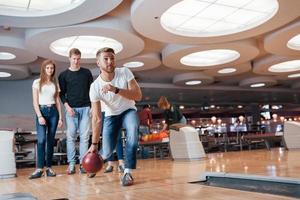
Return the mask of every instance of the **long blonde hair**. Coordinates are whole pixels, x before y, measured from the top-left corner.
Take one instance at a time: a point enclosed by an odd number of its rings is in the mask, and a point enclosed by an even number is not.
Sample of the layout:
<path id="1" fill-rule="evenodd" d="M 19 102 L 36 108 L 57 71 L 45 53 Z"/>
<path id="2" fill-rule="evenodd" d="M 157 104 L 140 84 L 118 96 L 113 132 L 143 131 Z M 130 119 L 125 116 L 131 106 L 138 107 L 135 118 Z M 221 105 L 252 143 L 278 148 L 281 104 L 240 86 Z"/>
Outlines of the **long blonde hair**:
<path id="1" fill-rule="evenodd" d="M 41 91 L 42 86 L 46 84 L 48 79 L 47 80 L 46 67 L 48 65 L 53 65 L 54 69 L 54 70 L 50 78 L 50 82 L 52 82 L 55 86 L 55 92 L 54 97 L 56 98 L 58 95 L 58 90 L 57 81 L 55 76 L 56 66 L 55 62 L 52 60 L 46 59 L 48 60 L 43 61 L 42 66 L 41 64 L 40 76 L 39 91 Z"/>
<path id="2" fill-rule="evenodd" d="M 165 96 L 161 96 L 159 99 L 157 104 L 160 109 L 167 109 L 168 108 L 170 104 L 166 97 Z"/>

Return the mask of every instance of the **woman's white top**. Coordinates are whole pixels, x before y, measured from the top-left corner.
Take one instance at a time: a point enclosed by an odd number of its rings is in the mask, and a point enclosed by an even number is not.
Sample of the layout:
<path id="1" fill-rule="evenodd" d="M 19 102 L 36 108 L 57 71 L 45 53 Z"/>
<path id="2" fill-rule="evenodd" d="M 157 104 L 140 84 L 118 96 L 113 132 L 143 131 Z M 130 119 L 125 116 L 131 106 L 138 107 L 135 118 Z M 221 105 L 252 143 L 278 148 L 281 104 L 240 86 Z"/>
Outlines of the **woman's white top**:
<path id="1" fill-rule="evenodd" d="M 39 105 L 46 105 L 55 104 L 55 96 L 54 98 L 55 92 L 55 83 L 45 84 L 41 87 L 41 91 L 39 91 L 40 81 L 40 79 L 35 79 L 32 86 L 35 90 L 36 88 L 39 92 L 39 96 L 38 101 Z"/>

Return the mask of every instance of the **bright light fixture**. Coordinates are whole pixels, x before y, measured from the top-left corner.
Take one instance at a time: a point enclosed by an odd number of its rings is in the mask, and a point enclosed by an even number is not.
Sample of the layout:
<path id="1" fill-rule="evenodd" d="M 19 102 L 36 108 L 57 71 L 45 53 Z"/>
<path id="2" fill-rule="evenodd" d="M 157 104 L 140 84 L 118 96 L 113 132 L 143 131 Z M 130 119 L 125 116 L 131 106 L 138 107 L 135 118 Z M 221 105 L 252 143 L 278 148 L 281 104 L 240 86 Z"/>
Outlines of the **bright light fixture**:
<path id="1" fill-rule="evenodd" d="M 223 49 L 214 49 L 216 50 L 211 50 L 203 51 L 192 53 L 181 58 L 180 62 L 185 65 L 198 67 L 202 67 L 218 65 L 228 63 L 233 61 L 239 58 L 240 56 L 239 52 L 233 50 Z"/>
<path id="2" fill-rule="evenodd" d="M 69 50 L 73 48 L 78 48 L 81 52 L 82 53 L 81 57 L 84 58 L 89 59 L 94 58 L 96 57 L 96 53 L 100 48 L 107 47 L 113 48 L 116 54 L 122 50 L 123 49 L 123 45 L 119 42 L 118 41 L 111 38 L 98 36 L 71 36 L 73 37 L 68 37 L 59 39 L 55 41 L 50 44 L 50 50 L 55 53 L 59 55 L 68 57 L 69 55 Z"/>
<path id="3" fill-rule="evenodd" d="M 0 60 L 11 60 L 15 58 L 17 57 L 13 54 L 8 52 L 0 52 Z"/>
<path id="4" fill-rule="evenodd" d="M 74 8 L 81 4 L 81 3 L 86 0 L 53 0 L 49 1 L 41 0 L 14 0 L 6 1 L 0 0 L 0 11 L 1 15 L 12 16 L 36 16 L 41 15 L 41 12 L 46 11 L 52 11 L 56 10 L 61 12 L 59 13 L 61 13 Z"/>
<path id="5" fill-rule="evenodd" d="M 300 70 L 300 60 L 290 60 L 292 61 L 288 61 L 276 64 L 271 66 L 268 70 L 271 72 L 281 73 L 284 72 L 291 72 Z"/>
<path id="6" fill-rule="evenodd" d="M 11 75 L 11 74 L 6 72 L 0 72 L 0 78 L 4 78 L 12 76 Z"/>
<path id="7" fill-rule="evenodd" d="M 187 85 L 197 85 L 202 83 L 202 81 L 198 80 L 194 80 L 192 81 L 188 81 L 184 83 Z"/>
<path id="8" fill-rule="evenodd" d="M 134 62 L 128 62 L 122 65 L 129 68 L 136 68 L 144 66 L 144 63 L 142 62 L 136 61 L 132 61 Z"/>
<path id="9" fill-rule="evenodd" d="M 250 87 L 254 88 L 263 87 L 267 84 L 263 83 L 254 83 L 256 84 L 251 84 Z"/>
<path id="10" fill-rule="evenodd" d="M 279 8 L 278 0 L 183 0 L 169 8 L 167 11 L 163 13 L 160 19 L 160 23 L 164 29 L 174 34 L 179 35 L 193 37 L 209 37 L 226 35 L 240 32 L 248 30 L 258 26 L 264 23 L 273 17 L 277 12 Z"/>
<path id="11" fill-rule="evenodd" d="M 298 50 L 300 50 L 300 34 L 299 34 L 295 36 L 287 42 L 287 47 L 291 49 Z"/>
<path id="12" fill-rule="evenodd" d="M 236 69 L 234 68 L 224 68 L 220 70 L 219 69 L 218 73 L 223 74 L 232 73 L 236 71 Z"/>
<path id="13" fill-rule="evenodd" d="M 288 75 L 288 78 L 296 78 L 300 77 L 300 73 L 295 73 L 297 74 L 292 74 Z"/>

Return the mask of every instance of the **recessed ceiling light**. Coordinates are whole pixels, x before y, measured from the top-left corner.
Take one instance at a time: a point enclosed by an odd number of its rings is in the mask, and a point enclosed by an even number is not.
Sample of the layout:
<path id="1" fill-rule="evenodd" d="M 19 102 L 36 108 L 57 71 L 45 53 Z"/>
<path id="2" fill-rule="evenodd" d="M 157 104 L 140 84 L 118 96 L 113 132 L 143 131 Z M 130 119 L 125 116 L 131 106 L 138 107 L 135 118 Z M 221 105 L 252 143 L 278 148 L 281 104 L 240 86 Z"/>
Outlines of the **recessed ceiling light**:
<path id="1" fill-rule="evenodd" d="M 254 83 L 256 84 L 251 84 L 250 87 L 255 88 L 259 87 L 263 87 L 267 84 L 263 83 Z"/>
<path id="2" fill-rule="evenodd" d="M 10 77 L 12 75 L 10 73 L 4 72 L 0 72 L 0 77 L 3 78 Z"/>
<path id="3" fill-rule="evenodd" d="M 223 74 L 232 73 L 236 71 L 236 69 L 234 68 L 224 68 L 220 70 L 219 69 L 218 73 Z"/>
<path id="4" fill-rule="evenodd" d="M 46 11 L 51 11 L 56 10 L 61 12 L 58 13 L 61 13 L 74 8 L 81 4 L 81 3 L 85 1 L 86 0 L 53 0 L 49 1 L 39 0 L 23 0 L 21 1 L 1 1 L 0 6 L 0 11 L 1 15 L 14 16 L 36 16 L 41 15 L 41 12 Z"/>
<path id="5" fill-rule="evenodd" d="M 55 41 L 50 44 L 50 50 L 59 55 L 68 57 L 69 55 L 69 50 L 73 48 L 78 48 L 81 52 L 82 53 L 81 57 L 84 58 L 88 59 L 95 58 L 96 54 L 96 53 L 100 48 L 107 47 L 113 48 L 116 54 L 120 52 L 123 48 L 123 45 L 119 42 L 118 41 L 111 38 L 98 36 L 73 36 L 71 37 L 62 38 L 60 39 Z"/>
<path id="6" fill-rule="evenodd" d="M 128 62 L 122 65 L 129 68 L 136 68 L 144 66 L 144 63 L 143 62 L 135 61 L 133 62 Z"/>
<path id="7" fill-rule="evenodd" d="M 198 80 L 194 80 L 192 81 L 188 81 L 184 83 L 187 85 L 197 85 L 202 83 L 202 81 Z"/>
<path id="8" fill-rule="evenodd" d="M 288 78 L 295 78 L 300 77 L 300 73 L 295 73 L 297 74 L 292 74 L 288 75 Z"/>
<path id="9" fill-rule="evenodd" d="M 11 60 L 15 58 L 17 57 L 13 54 L 8 52 L 0 52 L 0 60 Z"/>
<path id="10" fill-rule="evenodd" d="M 268 71 L 273 72 L 279 73 L 284 72 L 291 72 L 300 70 L 300 60 L 291 60 L 293 61 L 288 61 L 273 65 L 270 67 L 269 67 Z"/>
<path id="11" fill-rule="evenodd" d="M 180 104 L 179 109 L 184 109 L 185 108 L 182 104 L 181 106 Z"/>
<path id="12" fill-rule="evenodd" d="M 295 36 L 287 42 L 287 47 L 291 49 L 298 50 L 300 50 L 300 34 L 299 34 Z"/>
<path id="13" fill-rule="evenodd" d="M 243 106 L 242 105 L 238 105 L 237 108 L 243 108 Z"/>
<path id="14" fill-rule="evenodd" d="M 214 50 L 210 50 L 193 53 L 190 54 L 185 56 L 180 59 L 180 62 L 185 65 L 199 67 L 211 66 L 218 65 L 231 62 L 239 58 L 240 56 L 239 52 L 233 50 L 223 49 L 216 49 Z"/>
<path id="15" fill-rule="evenodd" d="M 164 29 L 174 34 L 179 35 L 193 37 L 207 37 L 227 35 L 248 30 L 258 26 L 264 23 L 273 17 L 279 9 L 279 5 L 277 0 L 203 0 L 183 0 L 169 8 L 166 12 L 163 13 L 160 19 L 160 23 Z"/>

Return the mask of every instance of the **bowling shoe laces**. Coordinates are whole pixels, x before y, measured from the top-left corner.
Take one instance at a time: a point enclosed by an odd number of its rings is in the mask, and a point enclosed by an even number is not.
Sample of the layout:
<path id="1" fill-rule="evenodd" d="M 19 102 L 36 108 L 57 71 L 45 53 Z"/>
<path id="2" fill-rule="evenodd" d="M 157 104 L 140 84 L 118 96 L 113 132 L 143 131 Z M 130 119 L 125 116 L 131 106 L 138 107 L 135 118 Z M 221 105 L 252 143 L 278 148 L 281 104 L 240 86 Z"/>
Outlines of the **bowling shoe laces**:
<path id="1" fill-rule="evenodd" d="M 33 179 L 40 178 L 43 174 L 43 170 L 41 169 L 36 169 L 29 177 L 29 179 Z"/>
<path id="2" fill-rule="evenodd" d="M 121 179 L 121 184 L 124 186 L 128 186 L 133 185 L 134 180 L 133 179 L 132 175 L 129 173 L 124 173 Z"/>

